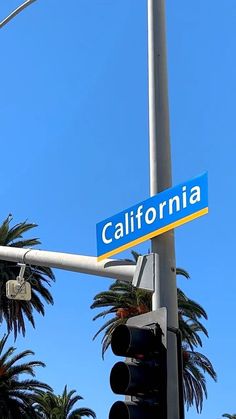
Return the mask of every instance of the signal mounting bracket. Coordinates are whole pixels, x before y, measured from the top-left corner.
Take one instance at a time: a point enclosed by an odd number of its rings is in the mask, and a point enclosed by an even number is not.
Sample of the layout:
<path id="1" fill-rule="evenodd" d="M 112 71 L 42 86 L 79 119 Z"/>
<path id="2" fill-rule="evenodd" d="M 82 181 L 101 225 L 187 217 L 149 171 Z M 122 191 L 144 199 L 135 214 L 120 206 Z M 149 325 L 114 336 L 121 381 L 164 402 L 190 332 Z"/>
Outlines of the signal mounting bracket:
<path id="1" fill-rule="evenodd" d="M 153 292 L 155 291 L 155 280 L 159 275 L 159 255 L 154 253 L 149 253 L 151 254 L 140 256 L 139 256 L 132 282 L 132 285 L 138 288 Z"/>

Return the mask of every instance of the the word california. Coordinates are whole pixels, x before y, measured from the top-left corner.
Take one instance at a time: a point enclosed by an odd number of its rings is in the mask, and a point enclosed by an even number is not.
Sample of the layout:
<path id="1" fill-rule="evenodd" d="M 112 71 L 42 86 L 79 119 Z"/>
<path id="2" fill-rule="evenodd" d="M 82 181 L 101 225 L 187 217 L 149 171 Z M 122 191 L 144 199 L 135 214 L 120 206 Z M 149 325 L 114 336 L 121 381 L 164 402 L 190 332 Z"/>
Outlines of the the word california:
<path id="1" fill-rule="evenodd" d="M 166 190 L 124 211 L 97 224 L 97 232 L 98 260 L 101 260 L 112 255 L 176 227 L 200 216 L 208 213 L 207 188 L 207 173 L 201 176 L 185 183 Z"/>

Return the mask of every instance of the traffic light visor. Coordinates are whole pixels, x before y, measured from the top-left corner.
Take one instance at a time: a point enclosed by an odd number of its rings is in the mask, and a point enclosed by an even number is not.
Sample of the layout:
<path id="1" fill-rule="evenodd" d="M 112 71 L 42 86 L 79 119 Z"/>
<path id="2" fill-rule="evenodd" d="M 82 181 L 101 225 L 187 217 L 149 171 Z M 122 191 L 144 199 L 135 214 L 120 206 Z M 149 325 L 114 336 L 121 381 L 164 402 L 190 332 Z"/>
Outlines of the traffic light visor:
<path id="1" fill-rule="evenodd" d="M 117 362 L 113 367 L 111 371 L 110 378 L 110 384 L 112 389 L 115 394 L 120 394 L 133 395 L 149 393 L 154 391 L 157 389 L 158 377 L 158 371 L 156 367 L 148 365 L 141 363 L 141 364 L 122 362 Z"/>
<path id="2" fill-rule="evenodd" d="M 113 332 L 111 342 L 111 347 L 114 354 L 120 356 L 135 357 L 141 355 L 146 356 L 151 353 L 155 352 L 157 348 L 157 336 L 155 336 L 153 329 L 145 328 L 141 328 L 132 326 L 122 325 L 118 325 Z"/>
<path id="3" fill-rule="evenodd" d="M 146 406 L 145 405 L 141 406 L 135 403 L 129 402 L 116 401 L 110 409 L 109 418 L 110 419 L 154 419 L 155 417 L 152 413 L 150 407 Z"/>

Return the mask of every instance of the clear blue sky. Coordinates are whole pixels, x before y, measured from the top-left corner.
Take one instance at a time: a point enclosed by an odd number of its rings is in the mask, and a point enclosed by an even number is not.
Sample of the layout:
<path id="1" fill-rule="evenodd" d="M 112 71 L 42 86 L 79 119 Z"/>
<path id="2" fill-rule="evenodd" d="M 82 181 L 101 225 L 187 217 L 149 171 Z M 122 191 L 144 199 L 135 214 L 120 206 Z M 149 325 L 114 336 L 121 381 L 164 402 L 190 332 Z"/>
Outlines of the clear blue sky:
<path id="1" fill-rule="evenodd" d="M 147 91 L 147 29 L 146 0 L 73 0 L 69 2 L 39 0 L 1 30 L 1 100 L 0 104 L 1 148 L 1 220 L 11 211 L 15 223 L 26 219 L 39 224 L 35 234 L 41 238 L 41 249 L 70 252 L 86 255 L 96 255 L 95 223 L 149 197 Z M 235 413 L 235 364 L 236 352 L 235 319 L 236 277 L 234 262 L 235 256 L 235 139 L 236 135 L 235 112 L 236 80 L 236 1 L 232 0 L 167 1 L 167 24 L 169 92 L 173 171 L 173 184 L 177 184 L 204 172 L 209 171 L 209 215 L 178 228 L 176 232 L 176 253 L 177 265 L 188 270 L 192 280 L 180 280 L 179 285 L 188 295 L 203 305 L 209 316 L 207 323 L 210 338 L 204 341 L 203 353 L 211 359 L 218 374 L 218 383 L 208 382 L 208 399 L 204 404 L 201 419 L 219 419 L 224 412 Z M 96 411 L 98 419 L 106 419 L 111 405 L 115 398 L 109 387 L 109 372 L 116 359 L 109 351 L 102 362 L 100 339 L 92 343 L 92 337 L 100 325 L 92 321 L 93 313 L 89 308 L 95 294 L 109 287 L 111 280 L 56 270 L 57 281 L 52 290 L 56 305 L 47 308 L 45 318 L 38 317 L 35 331 L 29 325 L 25 339 L 19 338 L 16 344 L 19 350 L 29 348 L 36 352 L 36 358 L 47 363 L 47 368 L 38 372 L 37 378 L 48 382 L 59 394 L 66 383 L 85 398 L 79 405 L 90 407 Z M 19 3 L 14 0 L 1 3 L 2 18 Z M 195 419 L 200 416 L 191 408 L 186 414 L 186 419 Z M 146 253 L 150 246 L 148 242 L 134 249 Z M 118 257 L 130 256 L 129 250 Z"/>

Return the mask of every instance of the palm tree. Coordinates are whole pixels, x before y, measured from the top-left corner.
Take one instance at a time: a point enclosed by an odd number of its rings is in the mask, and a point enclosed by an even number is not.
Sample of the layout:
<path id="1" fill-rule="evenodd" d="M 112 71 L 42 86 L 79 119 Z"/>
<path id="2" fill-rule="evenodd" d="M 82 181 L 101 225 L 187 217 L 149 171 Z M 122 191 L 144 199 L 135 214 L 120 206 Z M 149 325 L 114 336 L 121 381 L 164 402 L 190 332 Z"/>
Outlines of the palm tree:
<path id="1" fill-rule="evenodd" d="M 236 419 L 236 414 L 228 414 L 226 413 L 221 416 L 229 419 Z"/>
<path id="2" fill-rule="evenodd" d="M 202 346 L 202 341 L 199 332 L 208 337 L 207 330 L 201 322 L 202 318 L 207 319 L 207 315 L 204 309 L 198 303 L 188 298 L 179 288 L 177 290 L 178 302 L 179 325 L 182 335 L 183 360 L 184 372 L 183 376 L 184 380 L 184 398 L 188 409 L 194 403 L 198 412 L 202 411 L 203 397 L 207 397 L 207 393 L 204 374 L 207 374 L 216 381 L 216 374 L 212 365 L 208 358 L 198 352 L 193 352 L 196 347 Z M 119 281 L 115 281 L 110 287 L 108 291 L 101 292 L 94 297 L 94 301 L 90 308 L 107 308 L 96 315 L 93 320 L 106 317 L 107 315 L 114 314 L 115 316 L 110 318 L 98 331 L 95 335 L 94 340 L 101 332 L 105 332 L 102 341 L 102 355 L 103 357 L 110 344 L 113 331 L 120 324 L 124 324 L 130 317 L 151 311 L 151 293 L 140 289 L 135 288 L 132 284 Z M 189 278 L 188 274 L 185 270 L 178 268 L 177 274 Z M 134 254 L 136 260 L 137 254 Z"/>
<path id="3" fill-rule="evenodd" d="M 91 306 L 92 309 L 97 308 L 108 307 L 108 309 L 97 314 L 93 320 L 103 317 L 110 314 L 115 314 L 115 316 L 110 319 L 99 329 L 94 338 L 103 331 L 106 330 L 103 338 L 102 353 L 103 357 L 110 344 L 113 330 L 120 324 L 126 323 L 128 318 L 151 311 L 151 293 L 134 287 L 131 283 L 126 283 L 117 280 L 110 286 L 109 291 L 101 292 L 94 297 L 94 302 Z M 202 346 L 202 342 L 197 332 L 202 331 L 208 337 L 207 331 L 204 326 L 200 323 L 199 318 L 202 317 L 207 318 L 206 313 L 202 307 L 194 301 L 190 299 L 179 289 L 177 289 L 178 298 L 179 316 L 180 329 L 182 333 L 182 339 L 187 342 L 191 349 L 198 345 Z"/>
<path id="4" fill-rule="evenodd" d="M 49 304 L 53 304 L 53 298 L 46 286 L 50 286 L 52 281 L 54 281 L 54 275 L 51 269 L 46 267 L 26 266 L 24 278 L 30 282 L 32 290 L 32 297 L 30 301 L 9 300 L 6 296 L 6 282 L 11 279 L 15 279 L 19 274 L 20 269 L 17 263 L 0 260 L 0 325 L 4 320 L 6 323 L 8 333 L 13 330 L 16 339 L 18 331 L 24 335 L 26 330 L 25 323 L 25 318 L 35 327 L 33 312 L 35 310 L 44 316 L 45 313 L 43 301 Z M 36 227 L 38 225 L 30 223 L 23 222 L 10 227 L 12 217 L 10 214 L 3 222 L 0 228 L 0 245 L 21 248 L 26 248 L 40 244 L 39 238 L 23 239 L 23 234 Z"/>
<path id="5" fill-rule="evenodd" d="M 213 366 L 207 357 L 201 353 L 193 350 L 188 350 L 188 346 L 184 342 L 182 343 L 183 355 L 183 388 L 184 398 L 187 408 L 187 409 L 194 404 L 195 404 L 198 413 L 202 412 L 203 403 L 204 395 L 207 399 L 207 395 L 206 380 L 204 374 L 207 373 L 212 379 L 216 381 L 216 374 L 214 370 Z"/>
<path id="6" fill-rule="evenodd" d="M 73 395 L 77 392 L 74 390 L 67 392 L 67 386 L 65 386 L 62 396 L 56 395 L 51 391 L 46 392 L 42 391 L 38 391 L 38 395 L 33 399 L 36 403 L 35 408 L 38 414 L 38 418 L 45 419 L 79 419 L 85 416 L 94 418 L 95 419 L 96 417 L 95 413 L 89 408 L 77 408 L 73 410 L 74 405 L 83 398 L 78 395 Z"/>
<path id="7" fill-rule="evenodd" d="M 6 334 L 0 341 L 0 417 L 3 419 L 20 419 L 23 417 L 27 417 L 32 419 L 37 418 L 36 413 L 32 405 L 32 398 L 37 390 L 41 389 L 50 391 L 51 387 L 46 384 L 36 380 L 37 379 L 19 379 L 22 374 L 27 374 L 34 377 L 35 375 L 34 368 L 38 366 L 45 366 L 44 362 L 37 361 L 25 362 L 20 364 L 17 362 L 30 355 L 34 355 L 34 351 L 26 350 L 18 354 L 14 354 L 15 348 L 11 347 L 4 351 L 4 347 L 7 340 Z"/>

